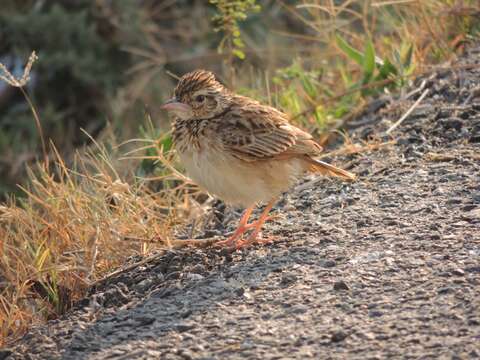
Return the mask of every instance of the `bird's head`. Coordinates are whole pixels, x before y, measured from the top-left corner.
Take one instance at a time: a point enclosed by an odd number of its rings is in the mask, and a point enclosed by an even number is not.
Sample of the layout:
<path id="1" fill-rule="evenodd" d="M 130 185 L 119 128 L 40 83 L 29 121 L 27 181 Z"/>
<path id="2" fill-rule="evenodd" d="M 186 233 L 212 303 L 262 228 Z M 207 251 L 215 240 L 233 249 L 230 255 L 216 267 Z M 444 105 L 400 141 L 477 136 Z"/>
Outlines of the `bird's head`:
<path id="1" fill-rule="evenodd" d="M 174 97 L 169 100 L 160 107 L 172 113 L 181 119 L 185 120 L 194 119 L 205 119 L 212 118 L 221 113 L 229 106 L 230 100 L 230 93 L 221 83 L 217 81 L 213 73 L 205 70 L 197 70 L 186 74 L 181 77 L 174 91 Z"/>

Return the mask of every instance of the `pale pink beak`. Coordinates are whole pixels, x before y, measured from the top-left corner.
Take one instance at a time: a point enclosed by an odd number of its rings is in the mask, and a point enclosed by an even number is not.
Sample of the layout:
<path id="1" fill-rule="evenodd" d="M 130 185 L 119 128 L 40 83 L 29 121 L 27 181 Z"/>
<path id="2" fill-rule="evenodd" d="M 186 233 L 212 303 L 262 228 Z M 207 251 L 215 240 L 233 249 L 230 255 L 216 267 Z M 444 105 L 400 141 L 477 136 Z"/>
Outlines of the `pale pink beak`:
<path id="1" fill-rule="evenodd" d="M 160 108 L 168 111 L 179 112 L 188 112 L 191 110 L 190 106 L 179 101 L 178 100 L 178 99 L 174 97 L 165 102 L 164 104 L 160 106 Z"/>

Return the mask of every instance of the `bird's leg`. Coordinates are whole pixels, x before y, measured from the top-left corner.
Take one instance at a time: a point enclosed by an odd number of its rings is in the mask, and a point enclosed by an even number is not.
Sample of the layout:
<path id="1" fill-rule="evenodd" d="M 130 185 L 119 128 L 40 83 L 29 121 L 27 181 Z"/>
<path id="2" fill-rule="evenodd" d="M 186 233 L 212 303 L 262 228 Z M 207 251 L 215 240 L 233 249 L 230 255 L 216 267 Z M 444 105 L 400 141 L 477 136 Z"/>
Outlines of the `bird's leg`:
<path id="1" fill-rule="evenodd" d="M 258 220 L 252 224 L 254 229 L 253 231 L 247 239 L 237 242 L 236 245 L 237 249 L 238 249 L 244 246 L 247 246 L 259 240 L 256 238 L 258 237 L 264 224 L 266 220 L 270 218 L 268 215 L 269 213 L 276 201 L 276 199 L 274 199 L 269 202 L 261 214 Z"/>
<path id="2" fill-rule="evenodd" d="M 252 205 L 252 206 L 246 209 L 239 222 L 239 224 L 237 228 L 233 234 L 228 238 L 225 240 L 217 242 L 216 245 L 223 246 L 229 246 L 236 242 L 236 240 L 242 236 L 247 230 L 256 225 L 254 224 L 248 224 L 248 220 L 250 217 L 252 212 L 253 212 L 255 205 Z"/>

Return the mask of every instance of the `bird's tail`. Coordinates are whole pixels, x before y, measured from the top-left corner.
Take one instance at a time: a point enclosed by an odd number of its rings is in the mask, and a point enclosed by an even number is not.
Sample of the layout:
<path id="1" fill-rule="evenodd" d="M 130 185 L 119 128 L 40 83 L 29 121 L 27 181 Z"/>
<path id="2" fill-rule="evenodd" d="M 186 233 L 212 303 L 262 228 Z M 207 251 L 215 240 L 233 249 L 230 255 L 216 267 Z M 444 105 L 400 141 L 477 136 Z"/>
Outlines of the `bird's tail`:
<path id="1" fill-rule="evenodd" d="M 323 175 L 337 177 L 341 178 L 345 180 L 353 181 L 356 179 L 356 175 L 348 171 L 344 170 L 322 161 L 309 158 L 310 166 L 308 169 L 311 172 L 315 173 L 319 173 Z"/>

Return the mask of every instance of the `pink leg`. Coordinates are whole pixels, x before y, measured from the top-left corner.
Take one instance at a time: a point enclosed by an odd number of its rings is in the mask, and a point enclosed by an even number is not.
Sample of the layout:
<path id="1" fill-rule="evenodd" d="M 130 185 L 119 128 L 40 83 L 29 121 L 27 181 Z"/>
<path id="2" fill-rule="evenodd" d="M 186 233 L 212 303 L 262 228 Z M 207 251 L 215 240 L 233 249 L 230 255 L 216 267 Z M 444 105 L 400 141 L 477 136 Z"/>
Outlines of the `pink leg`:
<path id="1" fill-rule="evenodd" d="M 259 242 L 265 242 L 263 241 L 258 239 L 258 237 L 265 222 L 269 217 L 268 215 L 271 209 L 277 200 L 275 199 L 268 203 L 264 210 L 257 221 L 250 225 L 253 225 L 254 229 L 252 233 L 248 238 L 247 240 L 238 241 L 236 245 L 237 249 L 242 248 L 240 247 L 251 245 L 252 243 Z"/>
<path id="2" fill-rule="evenodd" d="M 238 226 L 234 233 L 228 238 L 226 240 L 220 241 L 215 244 L 218 246 L 230 246 L 236 242 L 245 232 L 254 226 L 256 225 L 254 224 L 248 224 L 248 220 L 250 217 L 252 212 L 253 212 L 255 205 L 253 205 L 245 210 L 245 211 L 241 218 Z"/>

